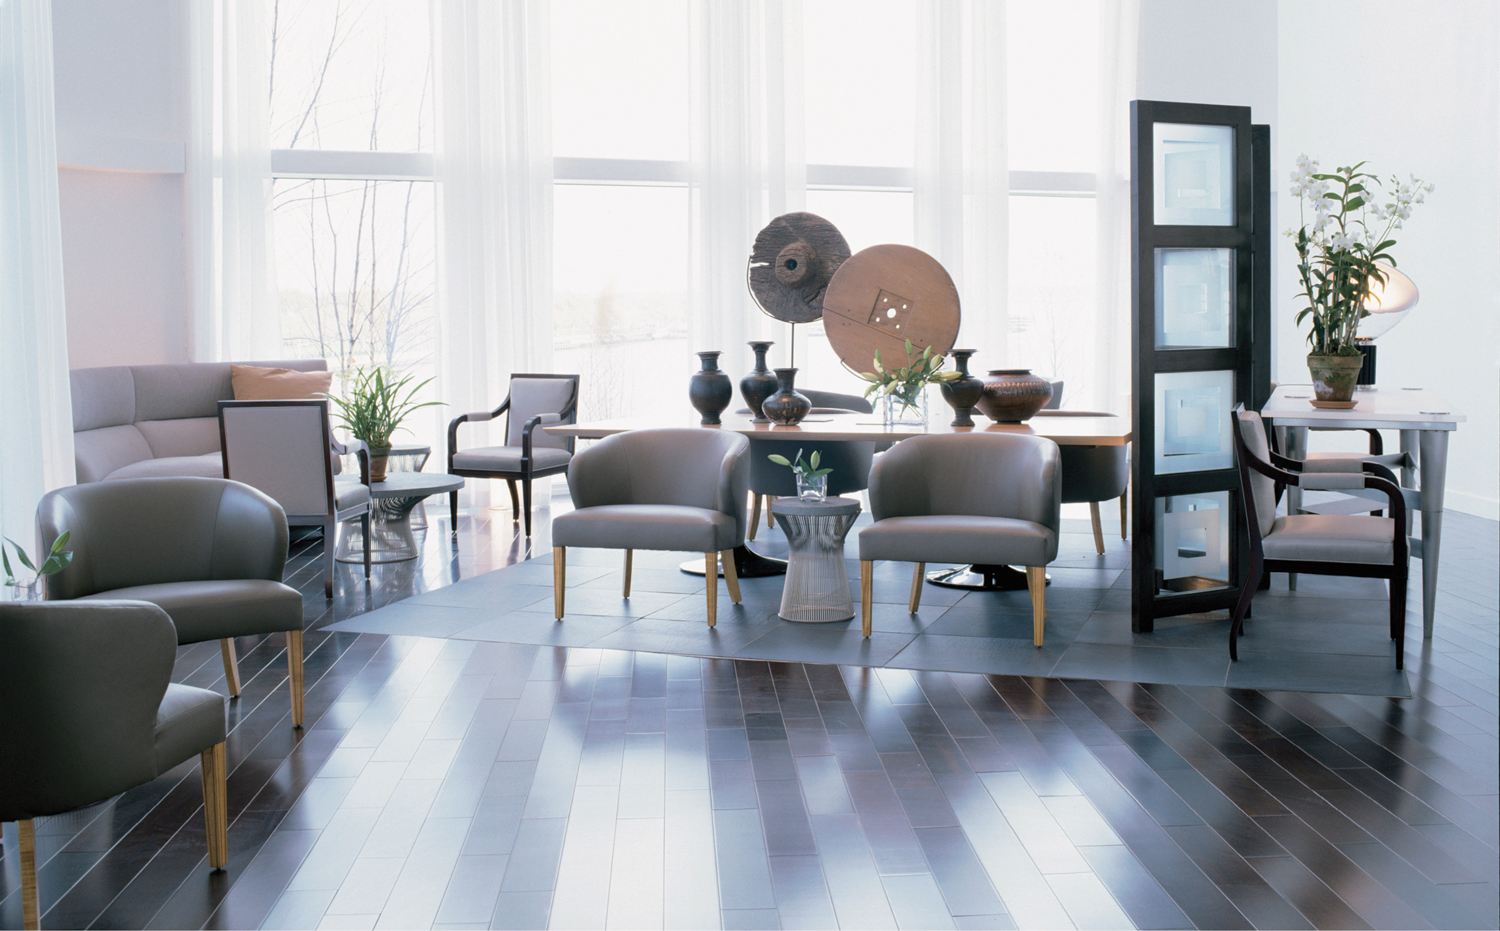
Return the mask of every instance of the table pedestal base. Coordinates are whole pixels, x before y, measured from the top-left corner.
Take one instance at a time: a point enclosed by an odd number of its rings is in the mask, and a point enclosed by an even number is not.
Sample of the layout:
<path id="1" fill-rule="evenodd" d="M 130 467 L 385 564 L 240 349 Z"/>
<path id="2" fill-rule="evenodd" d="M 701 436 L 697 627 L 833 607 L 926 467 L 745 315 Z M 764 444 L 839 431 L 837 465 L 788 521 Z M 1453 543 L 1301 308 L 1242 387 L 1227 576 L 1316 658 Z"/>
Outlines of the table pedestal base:
<path id="1" fill-rule="evenodd" d="M 1028 589 L 1025 572 L 1005 565 L 974 564 L 929 572 L 926 577 L 928 583 L 943 587 L 974 591 L 1011 591 Z M 1047 581 L 1049 585 L 1051 580 L 1049 575 Z"/>
<path id="2" fill-rule="evenodd" d="M 414 536 L 410 517 L 412 509 L 423 500 L 419 497 L 407 498 L 389 498 L 377 500 L 370 522 L 372 565 L 407 561 L 416 559 L 421 550 Z M 338 534 L 338 543 L 335 558 L 340 563 L 363 564 L 363 535 L 360 520 L 343 521 Z"/>
<path id="3" fill-rule="evenodd" d="M 785 575 L 787 571 L 787 561 L 778 558 L 764 556 L 742 545 L 734 548 L 736 572 L 739 578 L 758 578 Z M 705 574 L 704 559 L 687 560 L 680 565 L 681 571 L 687 574 L 701 576 Z"/>

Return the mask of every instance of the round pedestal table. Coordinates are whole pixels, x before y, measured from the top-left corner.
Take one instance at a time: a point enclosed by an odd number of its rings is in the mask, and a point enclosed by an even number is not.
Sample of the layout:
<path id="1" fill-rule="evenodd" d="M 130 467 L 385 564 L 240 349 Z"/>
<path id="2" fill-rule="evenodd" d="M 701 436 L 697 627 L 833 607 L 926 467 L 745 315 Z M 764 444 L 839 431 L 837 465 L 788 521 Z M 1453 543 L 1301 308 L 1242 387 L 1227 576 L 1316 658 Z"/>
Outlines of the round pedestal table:
<path id="1" fill-rule="evenodd" d="M 455 475 L 414 472 L 388 472 L 385 481 L 371 484 L 370 491 L 375 503 L 371 524 L 371 559 L 373 563 L 389 563 L 415 559 L 419 554 L 419 548 L 412 531 L 410 516 L 413 509 L 427 496 L 455 491 L 463 486 L 464 478 Z M 348 563 L 363 563 L 363 544 L 360 525 L 357 521 L 345 521 L 342 525 L 336 556 L 337 561 Z"/>
<path id="2" fill-rule="evenodd" d="M 862 509 L 858 500 L 838 497 L 816 500 L 793 497 L 777 497 L 772 512 L 789 542 L 789 555 L 779 616 L 786 621 L 816 623 L 850 620 L 855 614 L 844 553 L 844 541 Z"/>

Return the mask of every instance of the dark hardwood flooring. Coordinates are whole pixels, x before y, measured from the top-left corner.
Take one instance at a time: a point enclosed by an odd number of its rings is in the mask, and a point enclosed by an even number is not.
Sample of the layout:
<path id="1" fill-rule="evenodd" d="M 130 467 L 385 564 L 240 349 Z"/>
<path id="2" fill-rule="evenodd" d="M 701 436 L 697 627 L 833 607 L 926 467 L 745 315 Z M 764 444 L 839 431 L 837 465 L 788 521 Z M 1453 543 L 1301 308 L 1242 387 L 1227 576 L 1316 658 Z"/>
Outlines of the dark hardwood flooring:
<path id="1" fill-rule="evenodd" d="M 322 600 L 316 537 L 298 540 L 288 578 L 307 594 L 307 730 L 290 728 L 282 636 L 241 639 L 242 698 L 230 704 L 230 866 L 217 874 L 207 869 L 197 768 L 187 765 L 106 803 L 37 822 L 44 928 L 665 927 L 1493 928 L 1500 924 L 1497 816 L 1496 522 L 1448 515 L 1438 647 L 1412 666 L 1412 699 L 736 660 L 325 631 L 323 625 L 526 557 L 504 511 L 464 518 L 455 555 L 437 506 L 421 562 L 380 570 L 368 591 L 345 569 L 337 601 Z M 0 874 L 0 928 L 21 925 L 15 827 L 6 824 Z M 223 690 L 216 645 L 182 648 L 175 679 Z"/>

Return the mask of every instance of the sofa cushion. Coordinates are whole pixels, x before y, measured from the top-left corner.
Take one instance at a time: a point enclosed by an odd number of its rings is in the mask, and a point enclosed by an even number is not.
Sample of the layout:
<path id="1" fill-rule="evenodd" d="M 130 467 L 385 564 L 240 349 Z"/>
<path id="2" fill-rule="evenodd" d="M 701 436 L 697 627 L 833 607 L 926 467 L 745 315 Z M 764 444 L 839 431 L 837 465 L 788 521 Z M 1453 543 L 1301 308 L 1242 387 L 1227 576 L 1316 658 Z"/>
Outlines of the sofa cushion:
<path id="1" fill-rule="evenodd" d="M 138 478 L 173 477 L 194 477 L 223 478 L 222 455 L 218 451 L 200 456 L 149 458 L 126 465 L 102 477 L 107 480 Z"/>
<path id="2" fill-rule="evenodd" d="M 135 421 L 170 420 L 192 418 L 217 417 L 217 401 L 232 398 L 229 363 L 197 363 L 193 364 L 147 365 L 132 367 L 136 390 Z"/>
<path id="3" fill-rule="evenodd" d="M 122 366 L 71 370 L 70 374 L 73 426 L 75 433 L 110 427 L 133 424 L 135 417 L 135 383 L 130 367 Z"/>
<path id="4" fill-rule="evenodd" d="M 327 371 L 304 372 L 290 369 L 231 364 L 231 377 L 234 400 L 288 400 L 312 398 L 329 392 L 333 375 Z"/>
<path id="5" fill-rule="evenodd" d="M 141 421 L 134 425 L 144 436 L 155 458 L 198 456 L 218 452 L 220 448 L 220 438 L 218 422 L 216 418 L 187 418 L 175 420 Z"/>
<path id="6" fill-rule="evenodd" d="M 132 423 L 82 431 L 74 434 L 75 463 L 76 481 L 81 484 L 103 480 L 118 469 L 152 458 L 151 448 L 141 433 Z"/>

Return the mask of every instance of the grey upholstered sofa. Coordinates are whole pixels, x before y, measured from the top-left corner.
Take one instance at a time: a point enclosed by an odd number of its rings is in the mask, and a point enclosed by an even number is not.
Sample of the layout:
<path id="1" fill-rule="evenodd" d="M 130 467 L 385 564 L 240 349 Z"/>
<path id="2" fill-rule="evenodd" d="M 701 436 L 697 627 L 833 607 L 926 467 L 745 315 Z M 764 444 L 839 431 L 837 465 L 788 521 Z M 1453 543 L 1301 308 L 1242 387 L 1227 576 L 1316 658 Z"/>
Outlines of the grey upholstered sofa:
<path id="1" fill-rule="evenodd" d="M 79 484 L 109 479 L 172 476 L 223 477 L 216 403 L 234 398 L 229 363 L 190 363 L 74 369 L 71 374 L 76 477 Z M 324 359 L 247 362 L 242 364 L 323 372 L 327 367 Z"/>

